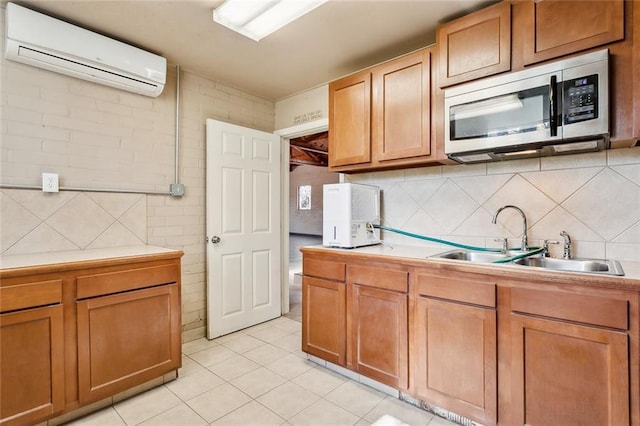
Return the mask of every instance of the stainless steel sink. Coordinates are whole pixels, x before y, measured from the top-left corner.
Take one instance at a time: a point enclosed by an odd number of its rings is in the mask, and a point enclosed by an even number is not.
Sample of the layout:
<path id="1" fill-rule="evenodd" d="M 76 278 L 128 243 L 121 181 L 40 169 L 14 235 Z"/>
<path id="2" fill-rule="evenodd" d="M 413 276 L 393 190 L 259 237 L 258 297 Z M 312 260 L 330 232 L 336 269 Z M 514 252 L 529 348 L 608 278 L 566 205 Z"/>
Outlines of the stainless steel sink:
<path id="1" fill-rule="evenodd" d="M 614 275 L 623 276 L 624 272 L 619 262 L 614 260 L 596 259 L 564 259 L 541 257 L 538 254 L 513 261 L 513 264 L 531 267 L 574 272 L 580 272 L 593 274 Z M 435 258 L 458 260 L 481 263 L 492 263 L 499 260 L 523 254 L 521 250 L 511 250 L 504 253 L 498 252 L 490 252 L 474 251 L 462 249 L 455 249 L 450 251 L 431 256 Z"/>
<path id="2" fill-rule="evenodd" d="M 509 251 L 504 253 L 500 252 L 490 252 L 472 251 L 461 249 L 456 249 L 447 252 L 441 253 L 431 257 L 445 259 L 462 260 L 472 262 L 491 263 L 497 260 L 503 259 L 523 253 L 520 251 Z"/>
<path id="3" fill-rule="evenodd" d="M 591 273 L 598 274 L 614 275 L 623 276 L 624 272 L 619 262 L 614 260 L 596 259 L 564 259 L 541 257 L 529 257 L 514 261 L 515 264 L 527 266 L 556 270 Z"/>

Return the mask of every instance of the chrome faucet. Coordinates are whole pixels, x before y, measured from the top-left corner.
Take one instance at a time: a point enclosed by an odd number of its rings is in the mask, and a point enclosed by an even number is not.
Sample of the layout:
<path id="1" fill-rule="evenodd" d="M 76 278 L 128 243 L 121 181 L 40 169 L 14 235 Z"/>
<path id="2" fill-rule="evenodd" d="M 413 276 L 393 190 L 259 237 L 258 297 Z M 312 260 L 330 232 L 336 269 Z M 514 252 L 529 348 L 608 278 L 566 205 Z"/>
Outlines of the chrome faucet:
<path id="1" fill-rule="evenodd" d="M 510 208 L 514 209 L 519 212 L 523 220 L 523 230 L 521 246 L 521 251 L 527 251 L 528 242 L 527 229 L 527 220 L 525 214 L 519 207 L 512 205 L 506 205 L 499 208 L 494 215 L 492 221 L 493 224 L 496 224 L 498 215 L 505 209 Z"/>
<path id="2" fill-rule="evenodd" d="M 563 231 L 559 234 L 564 238 L 564 244 L 563 259 L 571 259 L 572 254 L 571 253 L 571 238 L 569 234 L 565 231 Z"/>

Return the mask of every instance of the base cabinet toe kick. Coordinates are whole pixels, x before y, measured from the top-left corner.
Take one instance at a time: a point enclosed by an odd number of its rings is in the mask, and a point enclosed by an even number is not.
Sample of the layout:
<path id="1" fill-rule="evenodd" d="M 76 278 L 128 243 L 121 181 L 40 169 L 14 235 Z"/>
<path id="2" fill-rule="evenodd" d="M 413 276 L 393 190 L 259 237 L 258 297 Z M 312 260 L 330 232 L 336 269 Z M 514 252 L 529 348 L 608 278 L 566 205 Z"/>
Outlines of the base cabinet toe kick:
<path id="1" fill-rule="evenodd" d="M 125 257 L 0 270 L 0 380 L 0 426 L 34 424 L 65 414 L 143 384 L 177 370 L 181 365 L 181 250 Z"/>
<path id="2" fill-rule="evenodd" d="M 494 268 L 481 271 L 419 260 L 372 255 L 318 248 L 303 248 L 303 351 L 389 386 L 429 407 L 441 408 L 465 419 L 485 425 L 550 425 L 565 424 L 640 425 L 640 282 L 627 279 L 623 285 L 584 285 L 574 276 L 504 275 Z"/>

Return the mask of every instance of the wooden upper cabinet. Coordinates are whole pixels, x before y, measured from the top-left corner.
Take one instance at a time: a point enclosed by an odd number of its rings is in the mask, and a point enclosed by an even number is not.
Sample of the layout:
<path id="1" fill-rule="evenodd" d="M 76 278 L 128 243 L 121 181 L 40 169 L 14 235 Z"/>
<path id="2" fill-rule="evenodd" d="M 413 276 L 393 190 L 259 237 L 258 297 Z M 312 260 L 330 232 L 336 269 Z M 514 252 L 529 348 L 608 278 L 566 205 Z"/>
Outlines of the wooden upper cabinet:
<path id="1" fill-rule="evenodd" d="M 465 16 L 440 26 L 437 30 L 437 40 L 439 71 L 439 87 L 444 87 L 504 72 L 511 70 L 511 2 L 505 1 Z"/>
<path id="2" fill-rule="evenodd" d="M 370 128 L 371 106 L 371 72 L 367 70 L 333 82 L 329 86 L 329 145 L 328 150 L 330 167 L 361 164 L 371 162 Z"/>
<path id="3" fill-rule="evenodd" d="M 526 17 L 523 28 L 518 31 L 524 31 L 524 64 L 528 65 L 611 43 L 624 38 L 624 0 L 588 1 L 571 1 L 553 0 L 535 1 L 531 0 L 525 3 Z"/>
<path id="4" fill-rule="evenodd" d="M 378 66 L 372 70 L 373 105 L 372 110 L 372 138 L 374 151 L 378 161 L 382 161 L 422 156 L 427 156 L 431 154 L 431 49 L 426 49 Z"/>
<path id="5" fill-rule="evenodd" d="M 329 89 L 329 167 L 331 171 L 344 172 L 385 169 L 424 164 L 436 161 L 432 128 L 432 48 L 425 48 L 331 83 Z"/>

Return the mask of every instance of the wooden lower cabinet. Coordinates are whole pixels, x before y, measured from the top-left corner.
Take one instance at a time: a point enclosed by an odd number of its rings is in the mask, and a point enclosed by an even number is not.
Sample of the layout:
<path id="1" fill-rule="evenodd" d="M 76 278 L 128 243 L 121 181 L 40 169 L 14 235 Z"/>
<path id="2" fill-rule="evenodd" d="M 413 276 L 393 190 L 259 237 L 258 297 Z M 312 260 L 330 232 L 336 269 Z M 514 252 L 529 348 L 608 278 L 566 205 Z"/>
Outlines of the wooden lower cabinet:
<path id="1" fill-rule="evenodd" d="M 525 288 L 512 288 L 510 317 L 512 424 L 544 425 L 594 424 L 611 426 L 630 424 L 630 357 L 637 357 L 636 350 L 631 348 L 629 330 L 637 330 L 637 324 L 630 320 L 637 312 L 637 295 L 625 299 L 623 294 L 605 294 L 601 296 L 579 292 Z"/>
<path id="2" fill-rule="evenodd" d="M 166 251 L 150 254 L 144 253 L 106 259 L 83 253 L 77 256 L 84 260 L 66 260 L 61 254 L 60 263 L 0 269 L 0 426 L 36 424 L 77 409 L 177 370 L 181 365 L 181 340 L 180 263 L 181 251 Z"/>
<path id="3" fill-rule="evenodd" d="M 99 297 L 77 302 L 78 326 L 78 363 L 79 397 L 81 403 L 97 400 L 114 394 L 178 368 L 180 364 L 180 325 L 179 286 L 172 284 L 118 294 Z"/>
<path id="4" fill-rule="evenodd" d="M 399 389 L 408 389 L 408 295 L 354 284 L 351 305 L 351 316 L 352 324 L 350 336 L 353 353 L 353 363 L 355 371 L 380 382 Z"/>
<path id="5" fill-rule="evenodd" d="M 346 346 L 346 300 L 345 283 L 312 277 L 304 276 L 302 294 L 302 350 L 305 352 L 341 366 L 345 366 Z"/>
<path id="6" fill-rule="evenodd" d="M 495 282 L 448 274 L 418 273 L 418 298 L 416 302 L 416 314 L 413 328 L 417 347 L 416 385 L 419 398 L 486 425 L 497 423 L 497 336 Z"/>
<path id="7" fill-rule="evenodd" d="M 617 426 L 629 424 L 629 369 L 628 338 L 627 333 L 513 314 L 511 319 L 513 368 L 512 373 L 513 403 L 512 407 L 514 424 L 543 425 L 576 425 L 585 424 Z"/>
<path id="8" fill-rule="evenodd" d="M 24 310 L 0 315 L 0 425 L 18 425 L 35 423 L 64 409 L 64 358 L 63 335 L 63 306 L 59 305 Z"/>
<path id="9" fill-rule="evenodd" d="M 560 274 L 532 280 L 525 270 L 521 276 L 501 276 L 498 271 L 472 272 L 458 265 L 430 264 L 419 260 L 386 258 L 313 248 L 302 249 L 305 268 L 303 287 L 303 350 L 396 389 L 426 403 L 484 425 L 640 425 L 640 292 L 626 282 L 609 277 L 603 282 L 596 276 Z"/>
<path id="10" fill-rule="evenodd" d="M 408 305 L 409 273 L 407 269 L 393 265 L 378 262 L 370 264 L 347 265 L 348 301 L 348 339 L 347 363 L 349 367 L 366 376 L 397 389 L 407 389 L 409 384 L 408 371 Z"/>

